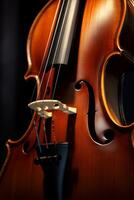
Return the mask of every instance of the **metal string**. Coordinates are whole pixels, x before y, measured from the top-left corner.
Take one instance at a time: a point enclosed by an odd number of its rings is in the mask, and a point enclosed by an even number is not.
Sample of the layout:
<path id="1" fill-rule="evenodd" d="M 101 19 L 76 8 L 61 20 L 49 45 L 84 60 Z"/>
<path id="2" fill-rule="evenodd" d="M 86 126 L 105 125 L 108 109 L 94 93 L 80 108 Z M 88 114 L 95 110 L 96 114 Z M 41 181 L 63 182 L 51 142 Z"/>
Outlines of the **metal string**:
<path id="1" fill-rule="evenodd" d="M 50 54 L 52 50 L 54 42 L 56 35 L 57 30 L 59 25 L 59 23 L 63 9 L 64 5 L 66 0 L 64 0 L 62 4 L 60 12 L 58 18 L 54 33 L 51 44 L 49 52 L 47 58 L 44 69 L 40 84 L 40 89 L 44 79 L 44 77 L 46 73 L 47 68 L 49 60 Z M 49 74 L 45 89 L 44 93 L 44 97 L 43 98 L 45 97 L 47 90 L 48 85 L 51 75 L 54 62 L 54 60 L 56 53 L 55 54 L 52 62 L 51 69 L 49 70 Z M 57 52 L 57 47 L 56 50 Z M 43 61 L 42 62 L 43 64 Z"/>
<path id="2" fill-rule="evenodd" d="M 67 9 L 69 5 L 69 4 L 68 2 L 65 12 L 64 17 L 62 23 L 62 24 L 58 37 L 57 44 L 53 58 L 51 69 L 50 69 L 47 81 L 46 86 L 44 93 L 43 99 L 45 99 L 45 98 L 47 91 L 47 90 L 49 83 L 52 73 L 54 62 L 56 55 L 56 54 L 58 50 L 58 45 L 60 41 L 61 34 L 63 29 L 64 21 L 65 23 L 65 18 L 67 13 Z M 57 71 L 56 79 L 54 84 L 54 88 L 51 99 L 54 99 L 54 96 L 56 88 L 58 81 L 60 71 L 61 67 L 61 63 L 58 68 L 58 73 Z M 46 133 L 45 134 L 45 138 L 47 138 Z M 55 138 L 55 143 L 56 141 L 56 136 Z M 47 144 L 47 148 L 48 148 L 48 144 Z M 46 144 L 47 142 L 47 141 L 46 139 Z M 60 14 L 61 16 L 61 13 Z M 56 34 L 56 31 L 55 32 Z M 54 42 L 54 39 L 53 40 Z"/>
<path id="3" fill-rule="evenodd" d="M 41 72 L 44 67 L 43 74 L 43 75 L 39 84 L 39 86 L 38 93 L 36 98 L 38 99 L 40 92 L 42 83 L 43 83 L 44 76 L 46 72 L 47 67 L 50 54 L 50 52 L 51 52 L 54 41 L 55 35 L 56 35 L 56 31 L 58 27 L 59 22 L 63 8 L 65 1 L 66 0 L 64 0 L 61 6 L 61 8 L 57 22 L 55 29 L 55 30 L 52 40 L 50 48 L 50 50 L 49 47 L 49 42 L 51 39 L 53 29 L 55 25 L 56 18 L 57 16 L 58 9 L 57 7 L 56 13 L 54 17 L 54 18 L 50 32 L 47 42 L 46 47 L 44 51 L 41 63 L 40 68 L 38 75 L 39 78 L 41 73 Z M 47 48 L 49 51 L 45 65 L 44 64 L 45 57 L 47 53 Z M 33 93 L 31 99 L 33 99 L 34 93 L 35 95 L 36 85 L 38 84 L 35 84 L 35 86 L 33 90 Z"/>
<path id="4" fill-rule="evenodd" d="M 51 77 L 53 67 L 55 58 L 56 56 L 56 54 L 58 50 L 58 43 L 59 45 L 61 35 L 63 30 L 63 26 L 65 22 L 65 18 L 67 14 L 67 10 L 69 9 L 67 9 L 69 5 L 69 2 L 68 2 L 65 12 L 62 24 L 61 29 L 59 33 L 59 36 L 57 41 L 57 45 L 55 51 L 55 53 L 53 59 L 51 68 L 49 72 L 49 75 L 47 81 L 46 87 L 43 98 L 44 99 L 47 92 L 47 88 Z M 56 78 L 54 85 L 54 89 L 52 95 L 52 100 L 54 97 L 57 85 L 60 72 L 61 66 L 61 64 L 59 64 L 59 66 Z"/>
<path id="5" fill-rule="evenodd" d="M 47 48 L 46 48 L 44 52 L 43 58 L 42 60 L 40 69 L 39 74 L 39 76 L 43 67 L 44 67 L 44 68 L 42 77 L 40 83 L 39 90 L 38 90 L 39 92 L 37 96 L 38 99 L 40 92 L 42 83 L 43 83 L 44 76 L 46 72 L 47 67 L 50 55 L 54 42 L 54 41 L 58 27 L 60 18 L 61 16 L 61 14 L 63 10 L 64 5 L 66 0 L 64 0 L 62 4 L 61 8 L 57 22 L 55 29 L 55 30 L 52 40 L 49 52 L 47 58 L 45 65 L 45 67 L 44 64 L 44 59 L 46 54 L 46 50 Z M 37 129 L 34 121 L 34 125 L 36 133 L 37 141 L 39 147 L 40 153 L 41 151 L 41 144 L 39 138 L 39 134 L 38 136 Z M 52 71 L 52 69 L 53 63 L 49 72 L 49 77 L 47 82 L 46 87 L 44 94 L 44 98 L 45 97 L 49 81 Z M 50 33 L 48 41 L 46 47 L 47 47 L 48 47 L 49 43 L 49 40 L 51 36 L 51 32 L 53 31 L 50 31 Z M 53 29 L 54 24 L 56 16 L 55 14 L 55 18 L 54 18 L 51 30 Z M 47 144 L 46 134 L 45 132 L 45 136 L 46 142 Z M 43 120 L 43 124 L 45 125 L 45 123 Z M 53 60 L 54 62 L 54 59 Z M 35 93 L 35 90 L 34 91 Z M 47 146 L 48 148 L 48 145 Z"/>

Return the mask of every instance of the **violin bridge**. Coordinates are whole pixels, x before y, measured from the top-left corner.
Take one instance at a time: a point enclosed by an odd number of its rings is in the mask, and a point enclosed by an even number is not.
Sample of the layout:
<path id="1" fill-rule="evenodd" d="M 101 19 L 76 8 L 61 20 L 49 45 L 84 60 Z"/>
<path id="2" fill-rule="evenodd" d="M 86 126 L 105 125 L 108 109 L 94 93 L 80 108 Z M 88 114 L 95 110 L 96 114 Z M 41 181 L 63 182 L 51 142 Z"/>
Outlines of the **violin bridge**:
<path id="1" fill-rule="evenodd" d="M 64 104 L 61 102 L 57 100 L 39 100 L 32 102 L 27 105 L 36 112 L 37 112 L 38 115 L 45 118 L 49 118 L 53 116 L 52 115 L 53 111 L 58 110 L 59 110 L 65 113 L 70 114 L 76 114 L 77 110 L 76 108 L 67 106 L 68 105 Z"/>

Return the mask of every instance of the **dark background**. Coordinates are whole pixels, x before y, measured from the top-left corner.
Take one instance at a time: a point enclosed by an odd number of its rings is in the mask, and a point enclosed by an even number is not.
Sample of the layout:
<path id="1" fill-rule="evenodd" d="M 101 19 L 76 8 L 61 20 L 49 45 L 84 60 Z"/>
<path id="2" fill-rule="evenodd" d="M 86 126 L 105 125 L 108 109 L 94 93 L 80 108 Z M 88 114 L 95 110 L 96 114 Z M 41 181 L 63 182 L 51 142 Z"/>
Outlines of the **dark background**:
<path id="1" fill-rule="evenodd" d="M 29 109 L 27 108 L 27 104 L 29 101 L 32 91 L 32 83 L 26 82 L 23 77 L 26 72 L 27 68 L 27 63 L 26 46 L 29 30 L 33 21 L 38 13 L 41 9 L 47 2 L 47 0 L 0 0 L 0 25 L 1 23 L 0 30 L 0 89 L 1 93 L 0 98 L 0 164 L 4 161 L 5 153 L 6 149 L 4 145 L 8 138 L 15 139 L 19 138 L 25 131 L 30 119 Z"/>

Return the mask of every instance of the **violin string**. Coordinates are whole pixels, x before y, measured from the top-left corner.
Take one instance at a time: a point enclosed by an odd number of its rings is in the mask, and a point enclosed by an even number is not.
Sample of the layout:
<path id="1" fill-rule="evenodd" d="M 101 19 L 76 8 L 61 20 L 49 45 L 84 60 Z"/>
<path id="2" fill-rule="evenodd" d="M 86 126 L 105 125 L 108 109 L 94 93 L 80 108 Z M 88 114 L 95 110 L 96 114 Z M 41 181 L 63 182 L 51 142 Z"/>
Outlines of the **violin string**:
<path id="1" fill-rule="evenodd" d="M 47 48 L 49 45 L 49 41 L 51 37 L 51 35 L 55 22 L 57 14 L 57 10 L 53 21 L 53 22 L 51 30 L 49 36 L 48 40 L 44 53 L 41 64 L 40 69 L 38 76 L 40 77 L 41 72 L 43 67 L 44 67 L 43 74 L 41 78 L 41 79 L 38 91 L 37 98 L 38 99 L 41 89 L 41 88 L 44 78 L 47 68 L 50 54 L 54 43 L 54 41 L 58 27 L 62 11 L 63 11 L 64 3 L 65 5 L 65 0 L 64 0 L 61 6 L 61 7 L 58 18 L 57 23 L 55 29 L 54 36 L 53 34 L 52 41 L 50 47 L 50 49 L 48 53 L 47 59 L 45 63 L 45 67 L 44 64 L 44 62 Z M 37 129 L 35 129 L 37 141 L 39 147 L 40 153 L 41 151 L 41 145 L 38 134 L 37 133 Z M 47 144 L 46 133 L 45 129 L 44 128 L 45 134 L 45 138 Z M 48 85 L 47 85 L 49 82 L 48 80 L 47 82 L 45 92 L 47 89 Z M 52 71 L 52 67 L 51 67 L 49 75 L 50 76 Z M 34 91 L 35 93 L 35 88 Z M 35 120 L 34 123 L 35 125 Z M 47 145 L 48 147 L 48 144 Z"/>
<path id="2" fill-rule="evenodd" d="M 43 73 L 44 74 L 45 74 L 47 66 L 47 65 L 46 63 L 44 67 L 44 63 L 44 62 L 46 54 L 47 54 L 47 50 L 49 49 L 49 41 L 51 41 L 52 32 L 54 28 L 56 19 L 59 6 L 58 4 L 57 8 L 56 13 L 54 17 L 54 20 L 53 20 L 49 36 L 48 37 L 47 43 L 45 48 L 41 62 L 39 71 L 38 76 L 39 78 L 42 71 L 43 67 L 44 68 Z M 39 87 L 36 82 L 36 84 L 35 84 L 31 98 L 31 101 L 33 99 L 36 89 L 37 85 L 39 88 L 37 90 L 38 93 L 36 98 L 38 99 L 38 98 L 40 94 L 41 86 L 43 81 L 43 77 L 42 77 L 40 82 L 39 80 Z"/>
<path id="3" fill-rule="evenodd" d="M 45 136 L 45 140 L 46 148 L 48 149 L 49 148 L 48 145 L 48 141 L 46 132 L 45 123 L 45 118 L 43 118 L 44 133 L 46 134 L 44 134 Z"/>
<path id="4" fill-rule="evenodd" d="M 46 85 L 43 97 L 44 100 L 47 93 L 47 90 L 51 77 L 54 63 L 55 59 L 58 49 L 58 45 L 60 41 L 61 33 L 62 35 L 63 26 L 65 22 L 65 18 L 67 14 L 67 9 L 69 5 L 69 3 L 67 3 L 66 8 L 63 19 L 59 33 L 58 38 L 58 40 L 56 42 L 56 47 L 53 58 L 51 68 L 50 68 L 48 76 Z M 56 88 L 58 81 L 60 71 L 61 67 L 61 63 L 58 68 L 58 71 L 56 75 L 56 79 L 54 84 L 54 88 L 53 90 L 51 99 L 54 99 L 54 96 Z M 47 143 L 47 136 L 45 132 L 45 139 Z M 54 142 L 56 145 L 56 135 L 55 135 L 54 139 L 55 138 Z M 45 144 L 47 145 L 47 149 L 48 147 L 49 149 L 48 144 Z M 60 14 L 60 16 L 62 12 L 61 10 Z M 58 31 L 55 31 L 55 35 L 56 33 Z M 53 38 L 53 42 L 54 40 L 56 38 Z M 58 29 L 58 25 L 57 23 L 57 27 Z M 52 49 L 53 44 L 51 47 Z M 59 21 L 58 22 L 59 24 Z M 43 78 L 44 80 L 44 77 Z"/>
<path id="5" fill-rule="evenodd" d="M 59 76 L 61 69 L 61 65 L 60 63 L 58 70 L 57 75 L 54 86 L 52 95 L 52 99 L 54 99 L 54 94 L 55 96 L 56 89 L 58 82 Z"/>
<path id="6" fill-rule="evenodd" d="M 62 64 L 60 63 L 58 67 L 57 75 L 55 81 L 52 95 L 52 99 L 54 99 L 54 97 L 56 90 L 57 86 L 60 73 Z M 70 1 L 69 0 L 66 6 L 66 10 L 65 11 L 63 20 L 61 28 L 58 39 L 58 43 L 59 43 L 61 34 L 63 29 L 64 21 L 65 23 L 65 18 L 67 14 L 67 12 L 69 5 Z M 56 52 L 58 49 L 57 50 L 58 44 L 55 51 L 55 55 L 54 58 L 55 60 Z"/>
<path id="7" fill-rule="evenodd" d="M 66 18 L 64 17 L 66 17 L 69 4 L 69 0 L 66 6 L 66 9 L 64 15 L 61 27 L 58 38 L 57 43 L 57 44 L 53 58 L 51 69 L 50 69 L 48 77 L 46 86 L 47 86 L 44 93 L 44 99 L 45 97 L 47 92 L 47 88 L 51 77 L 53 67 L 55 58 L 57 54 L 58 49 L 58 45 L 60 41 L 61 33 L 62 35 L 63 28 L 65 21 Z M 58 71 L 56 77 L 55 84 L 54 82 L 54 87 L 52 95 L 52 99 L 54 99 L 54 97 L 58 81 L 61 68 L 61 64 L 59 64 Z"/>
<path id="8" fill-rule="evenodd" d="M 129 1 L 132 5 L 133 7 L 134 5 L 134 0 L 129 0 Z"/>
<path id="9" fill-rule="evenodd" d="M 64 5 L 66 0 L 64 0 L 61 6 L 60 12 L 57 20 L 57 23 L 55 28 L 54 35 L 53 35 L 50 47 L 47 58 L 44 66 L 44 60 L 45 55 L 44 55 L 42 60 L 42 64 L 41 68 L 43 68 L 44 67 L 43 74 L 41 78 L 40 84 L 39 88 L 40 86 L 39 91 L 40 94 L 41 87 L 43 83 L 44 77 L 46 73 L 47 68 L 49 61 L 50 56 L 53 46 L 56 35 L 57 30 L 59 25 L 59 23 L 63 9 Z M 49 72 L 51 76 L 51 71 L 53 66 L 53 62 L 52 60 L 52 65 L 50 70 L 49 71 Z M 45 95 L 47 90 L 48 84 L 48 83 L 47 83 L 45 89 Z M 49 80 L 50 75 L 48 78 Z M 51 36 L 51 31 L 50 34 Z M 44 54 L 46 53 L 45 51 Z M 50 81 L 46 81 L 48 82 Z"/>
<path id="10" fill-rule="evenodd" d="M 42 150 L 40 141 L 37 128 L 35 120 L 34 120 L 33 124 L 34 122 L 34 127 L 36 135 L 37 142 L 39 149 L 40 153 L 42 153 Z"/>

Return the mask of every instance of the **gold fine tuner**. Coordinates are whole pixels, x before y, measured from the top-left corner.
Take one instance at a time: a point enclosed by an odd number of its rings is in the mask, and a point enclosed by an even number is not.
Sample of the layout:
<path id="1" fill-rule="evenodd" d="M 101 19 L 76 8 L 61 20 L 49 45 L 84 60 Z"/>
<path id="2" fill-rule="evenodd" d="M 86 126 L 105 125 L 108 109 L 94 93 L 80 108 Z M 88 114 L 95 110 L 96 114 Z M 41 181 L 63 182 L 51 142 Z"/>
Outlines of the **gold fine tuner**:
<path id="1" fill-rule="evenodd" d="M 58 110 L 59 110 L 65 113 L 70 114 L 76 114 L 77 110 L 76 108 L 67 106 L 68 105 L 64 104 L 58 100 L 39 100 L 32 102 L 28 104 L 28 108 L 29 107 L 36 112 L 37 112 L 38 115 L 45 118 L 49 118 L 53 116 L 52 115 L 53 111 Z"/>

